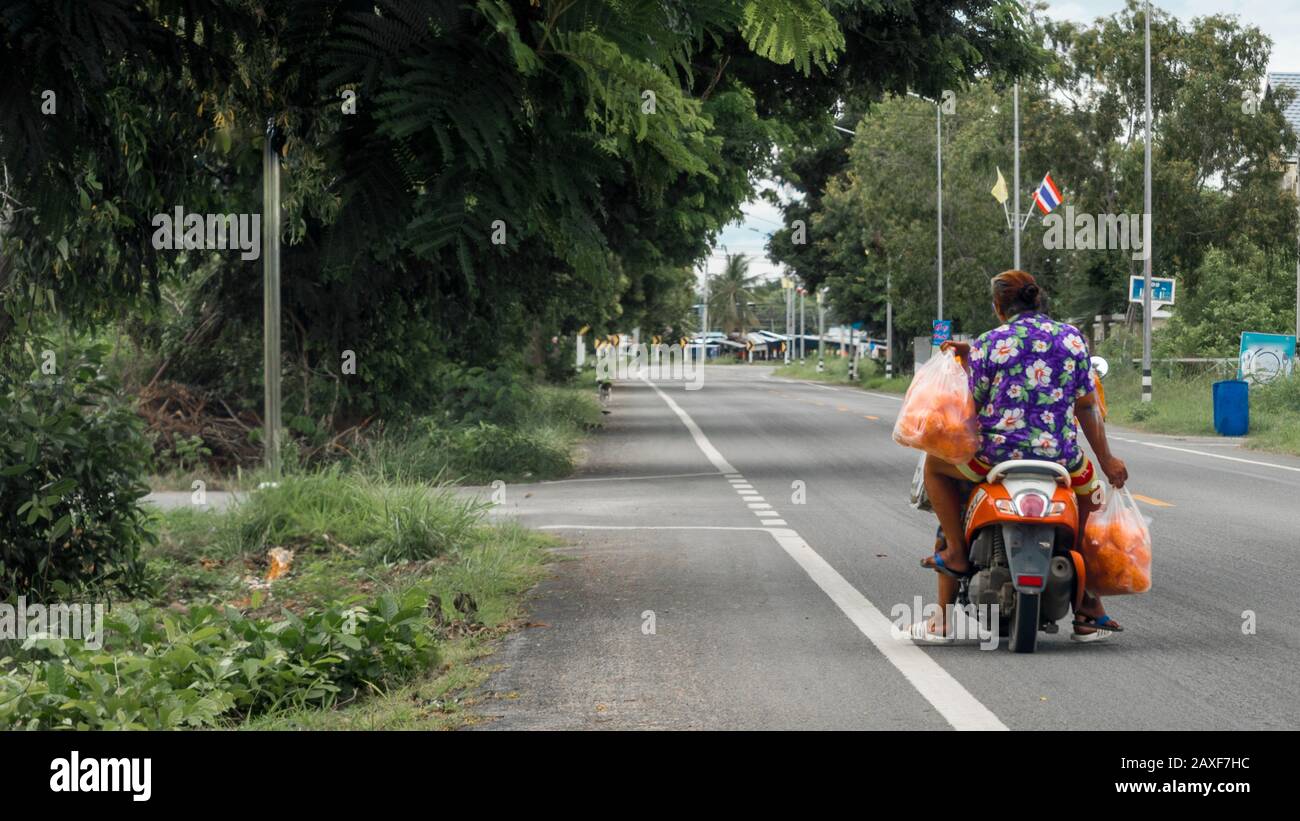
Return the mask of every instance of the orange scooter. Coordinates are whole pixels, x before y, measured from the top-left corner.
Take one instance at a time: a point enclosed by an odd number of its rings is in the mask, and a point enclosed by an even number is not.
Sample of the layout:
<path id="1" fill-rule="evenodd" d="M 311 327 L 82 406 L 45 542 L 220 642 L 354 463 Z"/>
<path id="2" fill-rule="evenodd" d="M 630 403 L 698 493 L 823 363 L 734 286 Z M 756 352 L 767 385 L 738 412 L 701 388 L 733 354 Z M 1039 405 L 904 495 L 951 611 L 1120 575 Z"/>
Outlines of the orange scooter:
<path id="1" fill-rule="evenodd" d="M 965 534 L 974 573 L 960 582 L 957 600 L 962 607 L 973 604 L 982 629 L 992 630 L 995 616 L 1000 636 L 1008 637 L 1012 652 L 1034 652 L 1039 632 L 1058 633 L 1058 621 L 1080 605 L 1087 581 L 1083 558 L 1075 548 L 1080 513 L 1068 470 L 1057 462 L 1017 459 L 997 464 L 973 491 L 965 507 Z M 1094 356 L 1093 375 L 1097 388 L 1108 367 L 1104 359 Z"/>
<path id="2" fill-rule="evenodd" d="M 1015 460 L 998 463 L 974 490 L 965 509 L 965 532 L 973 574 L 960 582 L 957 599 L 959 606 L 975 605 L 974 611 L 984 630 L 998 629 L 999 635 L 1008 638 L 1012 652 L 1034 652 L 1039 632 L 1058 633 L 1058 621 L 1068 615 L 1071 605 L 1080 606 L 1087 579 L 1082 556 L 1074 549 L 1078 527 L 1078 507 L 1066 468 L 1052 461 Z"/>

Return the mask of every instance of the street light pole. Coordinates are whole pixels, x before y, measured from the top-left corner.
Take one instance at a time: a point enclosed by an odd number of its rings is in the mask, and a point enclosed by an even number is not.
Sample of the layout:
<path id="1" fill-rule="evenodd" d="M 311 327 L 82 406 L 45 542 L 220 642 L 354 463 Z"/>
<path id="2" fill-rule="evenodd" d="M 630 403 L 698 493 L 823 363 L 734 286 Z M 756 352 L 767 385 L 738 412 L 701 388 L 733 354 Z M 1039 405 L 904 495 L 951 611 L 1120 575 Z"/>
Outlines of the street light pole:
<path id="1" fill-rule="evenodd" d="M 818 325 L 819 336 L 817 372 L 820 373 L 824 371 L 824 348 L 825 344 L 824 333 L 824 289 L 819 289 L 817 293 Z"/>
<path id="2" fill-rule="evenodd" d="M 893 362 L 892 349 L 892 276 L 891 272 L 887 271 L 887 287 L 886 322 L 886 377 L 891 379 L 893 375 L 892 366 Z"/>
<path id="3" fill-rule="evenodd" d="M 1152 337 L 1152 263 L 1153 259 L 1152 238 L 1152 152 L 1151 67 L 1151 48 L 1150 33 L 1151 3 L 1147 0 L 1145 7 L 1145 155 L 1144 182 L 1144 251 L 1143 330 L 1142 384 L 1141 402 L 1148 403 L 1152 400 L 1152 373 L 1151 369 Z"/>
<path id="4" fill-rule="evenodd" d="M 262 236 L 264 280 L 264 403 L 263 426 L 265 463 L 273 479 L 280 475 L 281 387 L 281 356 L 280 233 L 280 159 L 277 145 L 279 133 L 272 119 L 267 124 L 263 157 L 263 203 Z"/>
<path id="5" fill-rule="evenodd" d="M 937 297 L 937 314 L 936 319 L 942 320 L 944 316 L 943 305 L 943 257 L 942 204 L 942 111 L 941 106 L 936 105 L 937 142 L 936 146 L 937 170 L 937 265 L 938 276 Z"/>
<path id="6" fill-rule="evenodd" d="M 1019 82 L 1014 85 L 1013 96 L 1014 169 L 1013 173 L 1014 179 L 1013 222 L 1014 251 L 1013 258 L 1013 268 L 1021 271 L 1021 222 L 1019 210 L 1020 206 L 1020 140 L 1019 117 Z"/>
<path id="7" fill-rule="evenodd" d="M 799 309 L 800 313 L 799 332 L 800 336 L 799 341 L 799 354 L 800 362 L 803 363 L 806 357 L 805 334 L 805 293 L 802 286 L 799 291 Z"/>

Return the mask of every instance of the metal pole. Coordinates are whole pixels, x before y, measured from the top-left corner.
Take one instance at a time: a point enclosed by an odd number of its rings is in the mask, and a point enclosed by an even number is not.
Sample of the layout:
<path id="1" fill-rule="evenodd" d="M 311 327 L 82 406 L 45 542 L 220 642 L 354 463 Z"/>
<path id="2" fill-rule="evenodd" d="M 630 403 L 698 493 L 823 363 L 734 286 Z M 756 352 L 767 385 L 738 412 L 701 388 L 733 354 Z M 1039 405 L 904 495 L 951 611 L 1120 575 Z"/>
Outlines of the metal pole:
<path id="1" fill-rule="evenodd" d="M 266 465 L 273 477 L 280 476 L 281 387 L 280 229 L 280 158 L 275 146 L 277 131 L 273 121 L 268 121 L 263 158 L 263 198 L 262 241 L 264 269 L 264 421 L 263 428 Z"/>
<path id="2" fill-rule="evenodd" d="M 943 244 L 942 221 L 942 116 L 941 107 L 936 104 L 937 142 L 937 248 L 938 257 L 937 261 L 938 277 L 937 300 L 937 319 L 942 320 L 944 316 L 943 305 Z"/>
<path id="3" fill-rule="evenodd" d="M 887 272 L 887 306 L 886 349 L 886 377 L 891 379 L 893 375 L 892 368 L 893 359 L 892 354 L 892 278 L 891 272 Z"/>
<path id="4" fill-rule="evenodd" d="M 1145 403 L 1152 401 L 1152 381 L 1151 360 L 1152 338 L 1152 267 L 1153 251 L 1151 243 L 1152 235 L 1152 167 L 1151 54 L 1150 31 L 1151 6 L 1148 0 L 1145 5 L 1145 123 L 1144 216 L 1144 248 L 1146 252 L 1144 263 L 1142 389 L 1141 401 Z"/>
<path id="5" fill-rule="evenodd" d="M 1014 175 L 1013 228 L 1014 245 L 1013 268 L 1021 271 L 1021 223 L 1019 210 L 1020 206 L 1020 140 L 1019 117 L 1019 82 L 1014 84 L 1013 97 Z"/>
<path id="6" fill-rule="evenodd" d="M 818 374 L 824 371 L 824 348 L 825 344 L 824 333 L 824 291 L 819 290 L 817 296 L 819 344 L 817 351 L 818 357 L 817 370 Z"/>
<path id="7" fill-rule="evenodd" d="M 858 366 L 858 346 L 857 329 L 850 326 L 850 338 L 852 345 L 852 350 L 850 364 L 850 381 L 857 382 Z"/>
<path id="8" fill-rule="evenodd" d="M 791 361 L 791 348 L 793 344 L 793 325 L 792 287 L 785 287 L 786 303 L 786 341 L 784 355 L 784 364 L 788 365 Z M 783 285 L 788 284 L 792 286 L 792 282 L 788 280 Z"/>
<path id="9" fill-rule="evenodd" d="M 799 302 L 800 318 L 799 329 L 800 333 L 799 346 L 799 358 L 802 363 L 806 357 L 805 330 L 805 296 L 804 289 L 801 288 L 799 294 Z"/>

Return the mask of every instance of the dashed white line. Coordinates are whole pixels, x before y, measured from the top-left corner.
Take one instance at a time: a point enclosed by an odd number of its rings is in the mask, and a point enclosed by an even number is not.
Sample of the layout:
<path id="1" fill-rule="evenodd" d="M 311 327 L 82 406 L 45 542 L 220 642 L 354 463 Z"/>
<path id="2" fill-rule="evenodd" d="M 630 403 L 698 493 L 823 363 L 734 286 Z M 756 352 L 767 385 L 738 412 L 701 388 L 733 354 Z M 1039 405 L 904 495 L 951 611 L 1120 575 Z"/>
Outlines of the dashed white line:
<path id="1" fill-rule="evenodd" d="M 768 530 L 787 553 L 905 678 L 956 730 L 1007 730 L 1006 726 L 962 685 L 918 646 L 893 639 L 891 622 L 859 591 L 850 584 L 791 528 L 773 528 Z M 705 456 L 723 474 L 736 474 L 735 469 L 710 442 L 690 416 L 656 386 L 645 380 L 682 421 Z M 784 519 L 764 519 L 764 525 L 785 525 Z"/>

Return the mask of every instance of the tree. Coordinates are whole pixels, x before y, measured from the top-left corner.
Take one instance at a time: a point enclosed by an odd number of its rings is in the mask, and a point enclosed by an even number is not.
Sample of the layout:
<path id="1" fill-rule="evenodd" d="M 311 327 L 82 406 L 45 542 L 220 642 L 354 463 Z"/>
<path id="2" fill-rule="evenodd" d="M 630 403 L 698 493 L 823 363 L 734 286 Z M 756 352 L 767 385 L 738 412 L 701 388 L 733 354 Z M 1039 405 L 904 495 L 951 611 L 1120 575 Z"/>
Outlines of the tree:
<path id="1" fill-rule="evenodd" d="M 743 254 L 727 254 L 723 270 L 718 274 L 711 276 L 709 282 L 709 303 L 712 320 L 728 333 L 742 336 L 758 322 L 751 305 L 754 297 L 752 289 L 758 278 L 748 273 L 749 261 Z"/>

